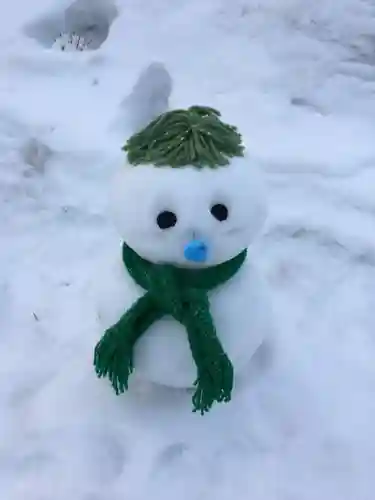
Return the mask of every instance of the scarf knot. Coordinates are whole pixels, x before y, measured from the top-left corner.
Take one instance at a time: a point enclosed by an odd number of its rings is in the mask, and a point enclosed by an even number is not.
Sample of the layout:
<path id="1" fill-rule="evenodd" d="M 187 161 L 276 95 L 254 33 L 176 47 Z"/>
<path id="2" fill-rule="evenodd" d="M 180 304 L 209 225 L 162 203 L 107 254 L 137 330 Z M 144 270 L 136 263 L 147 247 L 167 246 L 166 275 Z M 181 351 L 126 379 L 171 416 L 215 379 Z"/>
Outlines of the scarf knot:
<path id="1" fill-rule="evenodd" d="M 230 400 L 233 387 L 234 377 L 233 365 L 225 352 L 217 334 L 214 322 L 210 310 L 208 291 L 226 282 L 240 269 L 246 258 L 246 250 L 230 260 L 219 265 L 201 269 L 192 269 L 180 268 L 170 265 L 162 265 L 154 264 L 142 258 L 124 243 L 123 248 L 123 261 L 128 272 L 137 284 L 145 290 L 145 294 L 130 307 L 115 325 L 106 330 L 102 338 L 95 347 L 94 364 L 98 377 L 108 376 L 117 394 L 124 392 L 128 387 L 128 379 L 133 370 L 133 347 L 142 334 L 155 322 L 166 316 L 171 316 L 185 327 L 187 334 L 187 339 L 197 370 L 197 378 L 193 384 L 196 388 L 193 398 L 193 411 L 198 411 L 202 414 L 210 410 L 214 402 L 226 402 Z"/>

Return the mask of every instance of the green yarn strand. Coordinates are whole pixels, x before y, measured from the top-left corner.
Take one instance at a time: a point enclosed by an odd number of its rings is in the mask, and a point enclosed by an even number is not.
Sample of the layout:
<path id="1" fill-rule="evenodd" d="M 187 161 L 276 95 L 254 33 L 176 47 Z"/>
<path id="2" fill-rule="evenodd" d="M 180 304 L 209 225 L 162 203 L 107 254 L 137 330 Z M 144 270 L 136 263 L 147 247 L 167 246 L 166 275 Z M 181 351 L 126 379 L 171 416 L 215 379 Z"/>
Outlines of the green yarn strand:
<path id="1" fill-rule="evenodd" d="M 96 373 L 99 378 L 108 377 L 117 395 L 118 395 L 128 390 L 128 380 L 133 371 L 133 346 L 142 334 L 156 321 L 162 317 L 162 313 L 154 308 L 150 310 L 149 295 L 145 294 L 124 314 L 116 324 L 106 330 L 103 336 L 96 346 L 94 353 L 94 364 Z"/>
<path id="2" fill-rule="evenodd" d="M 220 402 L 226 402 L 230 401 L 234 380 L 234 374 L 233 365 L 224 351 L 222 345 L 218 340 L 216 330 L 209 311 L 209 303 L 206 296 L 202 296 L 197 304 L 192 301 L 190 305 L 193 321 L 187 324 L 188 339 L 194 360 L 198 368 L 198 375 L 194 385 L 196 389 L 192 399 L 194 412 L 200 412 L 202 415 L 210 410 L 215 401 Z M 199 332 L 195 331 L 199 325 Z"/>
<path id="3" fill-rule="evenodd" d="M 207 166 L 211 168 L 228 165 L 231 158 L 244 155 L 244 147 L 242 143 L 242 138 L 236 128 L 221 121 L 219 112 L 213 108 L 200 106 L 192 106 L 186 110 L 180 109 L 167 112 L 155 119 L 142 130 L 131 137 L 122 149 L 127 152 L 128 162 L 133 165 L 150 164 L 157 166 L 170 166 L 176 168 L 191 165 L 200 168 Z"/>

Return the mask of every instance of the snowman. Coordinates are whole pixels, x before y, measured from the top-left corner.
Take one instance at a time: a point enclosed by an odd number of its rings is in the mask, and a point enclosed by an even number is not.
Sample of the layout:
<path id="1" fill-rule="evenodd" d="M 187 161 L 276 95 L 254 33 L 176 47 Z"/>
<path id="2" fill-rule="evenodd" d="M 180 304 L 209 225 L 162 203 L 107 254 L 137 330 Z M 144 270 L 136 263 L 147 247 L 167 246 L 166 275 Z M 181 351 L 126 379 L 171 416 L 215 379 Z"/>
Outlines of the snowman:
<path id="1" fill-rule="evenodd" d="M 94 364 L 97 376 L 108 378 L 117 395 L 125 392 L 133 379 L 171 387 L 188 389 L 192 394 L 193 410 L 204 414 L 216 403 L 230 401 L 237 381 L 252 362 L 254 355 L 267 340 L 271 331 L 268 297 L 254 263 L 249 248 L 262 230 L 267 214 L 266 198 L 260 176 L 246 152 L 237 128 L 224 122 L 219 112 L 211 107 L 193 106 L 186 109 L 167 110 L 159 114 L 132 134 L 123 148 L 125 161 L 115 178 L 111 199 L 112 213 L 121 237 L 121 245 L 106 273 L 106 284 L 100 306 L 103 334 L 95 347 Z"/>

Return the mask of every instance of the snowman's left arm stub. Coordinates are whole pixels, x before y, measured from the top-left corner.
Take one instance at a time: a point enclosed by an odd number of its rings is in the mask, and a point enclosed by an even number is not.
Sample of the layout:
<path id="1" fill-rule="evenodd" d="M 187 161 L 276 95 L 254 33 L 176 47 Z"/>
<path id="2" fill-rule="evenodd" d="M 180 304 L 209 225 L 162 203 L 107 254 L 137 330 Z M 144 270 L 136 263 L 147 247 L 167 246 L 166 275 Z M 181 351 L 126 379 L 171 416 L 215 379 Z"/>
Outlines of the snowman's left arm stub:
<path id="1" fill-rule="evenodd" d="M 130 277 L 124 268 L 121 258 L 120 252 L 117 251 L 110 259 L 106 258 L 100 266 L 96 276 L 96 283 L 93 284 L 94 305 L 100 328 L 104 331 L 118 321 L 133 301 L 137 300 L 140 294 L 138 290 L 132 282 Z"/>

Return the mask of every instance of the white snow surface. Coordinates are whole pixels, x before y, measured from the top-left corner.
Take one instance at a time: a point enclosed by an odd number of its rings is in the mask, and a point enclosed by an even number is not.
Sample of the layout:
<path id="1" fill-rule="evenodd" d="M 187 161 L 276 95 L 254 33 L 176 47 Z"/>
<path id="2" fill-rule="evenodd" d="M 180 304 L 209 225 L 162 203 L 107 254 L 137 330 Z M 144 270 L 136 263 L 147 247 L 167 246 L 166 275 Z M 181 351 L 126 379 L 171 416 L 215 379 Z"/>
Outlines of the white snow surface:
<path id="1" fill-rule="evenodd" d="M 375 133 L 375 4 L 364 0 L 118 0 L 116 10 L 110 0 L 82 2 L 79 28 L 96 40 L 89 51 L 60 51 L 51 47 L 61 31 L 73 30 L 73 18 L 64 15 L 72 0 L 14 0 L 1 6 L 0 85 L 0 489 L 3 500 L 197 500 L 211 498 L 217 500 L 373 500 L 375 493 Z M 175 86 L 170 105 L 176 107 L 200 104 L 218 107 L 226 120 L 239 126 L 255 164 L 260 164 L 269 189 L 271 215 L 264 236 L 249 254 L 264 272 L 271 290 L 277 322 L 277 345 L 264 373 L 238 392 L 230 405 L 218 405 L 205 417 L 191 413 L 191 398 L 166 391 L 116 397 L 107 383 L 97 379 L 92 367 L 92 352 L 99 335 L 91 283 L 99 265 L 120 241 L 107 212 L 107 189 L 110 179 L 122 161 L 121 105 L 141 70 L 152 61 L 162 61 L 173 75 Z"/>

